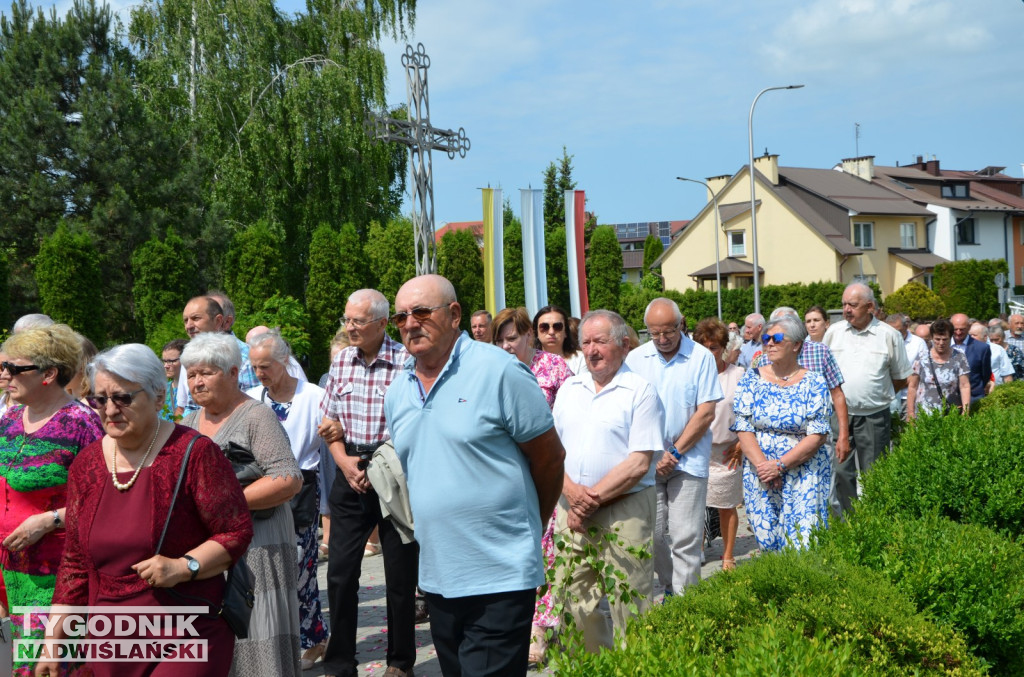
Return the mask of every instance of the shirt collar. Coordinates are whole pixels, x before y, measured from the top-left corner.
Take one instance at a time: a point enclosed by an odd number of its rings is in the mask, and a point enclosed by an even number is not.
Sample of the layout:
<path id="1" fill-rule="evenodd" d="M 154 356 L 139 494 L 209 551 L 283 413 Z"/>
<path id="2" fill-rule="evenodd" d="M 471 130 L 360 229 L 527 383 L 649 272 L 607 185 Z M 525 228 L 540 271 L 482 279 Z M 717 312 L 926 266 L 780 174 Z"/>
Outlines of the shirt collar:
<path id="1" fill-rule="evenodd" d="M 694 350 L 695 342 L 684 333 L 681 333 L 680 343 L 675 354 L 670 358 L 666 359 L 664 355 L 658 350 L 653 341 L 647 342 L 651 347 L 651 352 L 643 356 L 646 358 L 658 358 L 663 365 L 667 365 L 676 360 L 685 361 L 689 359 Z"/>
<path id="2" fill-rule="evenodd" d="M 868 325 L 864 329 L 860 330 L 855 327 L 847 320 L 847 330 L 852 333 L 859 334 L 868 333 L 872 334 L 876 333 L 877 327 L 882 323 L 876 318 L 873 316 Z"/>
<path id="3" fill-rule="evenodd" d="M 402 346 L 385 333 L 382 343 L 373 362 L 380 361 L 392 365 L 398 365 L 397 360 Z M 357 348 L 351 352 L 350 361 L 353 364 L 366 363 L 361 348 Z"/>

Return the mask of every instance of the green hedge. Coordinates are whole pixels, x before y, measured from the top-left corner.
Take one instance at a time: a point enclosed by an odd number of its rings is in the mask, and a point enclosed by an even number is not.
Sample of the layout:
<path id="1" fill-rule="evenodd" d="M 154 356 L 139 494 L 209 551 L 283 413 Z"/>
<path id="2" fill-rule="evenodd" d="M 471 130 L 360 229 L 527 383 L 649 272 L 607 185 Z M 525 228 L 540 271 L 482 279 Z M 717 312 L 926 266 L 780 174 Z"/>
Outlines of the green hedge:
<path id="1" fill-rule="evenodd" d="M 934 415 L 923 417 L 903 431 L 897 451 L 876 462 L 871 471 L 865 475 L 863 501 L 870 503 L 883 515 L 921 517 L 935 512 L 953 521 L 985 526 L 1012 538 L 1018 538 L 1024 531 L 1024 431 L 1019 408 L 990 408 L 971 417 Z"/>
<path id="2" fill-rule="evenodd" d="M 987 396 L 978 401 L 977 406 L 977 411 L 984 411 L 994 409 L 1006 409 L 1024 406 L 1024 381 L 1012 381 L 1012 382 L 999 385 Z M 1024 411 L 1024 409 L 1018 409 L 1018 411 Z"/>
<path id="3" fill-rule="evenodd" d="M 732 573 L 716 575 L 630 623 L 624 649 L 593 654 L 578 652 L 563 656 L 555 667 L 557 674 L 576 675 L 749 674 L 790 675 L 984 675 L 984 665 L 970 654 L 962 637 L 949 628 L 932 622 L 879 574 L 836 558 L 827 561 L 819 552 L 791 551 L 763 555 Z"/>
<path id="4" fill-rule="evenodd" d="M 816 549 L 822 550 L 826 557 L 837 557 L 848 563 L 865 566 L 879 572 L 910 598 L 919 609 L 962 632 L 974 654 L 986 660 L 992 667 L 993 675 L 1023 675 L 1021 652 L 1024 641 L 1024 547 L 982 526 L 956 523 L 934 514 L 918 519 L 894 519 L 868 504 L 861 507 L 852 519 L 820 533 Z"/>

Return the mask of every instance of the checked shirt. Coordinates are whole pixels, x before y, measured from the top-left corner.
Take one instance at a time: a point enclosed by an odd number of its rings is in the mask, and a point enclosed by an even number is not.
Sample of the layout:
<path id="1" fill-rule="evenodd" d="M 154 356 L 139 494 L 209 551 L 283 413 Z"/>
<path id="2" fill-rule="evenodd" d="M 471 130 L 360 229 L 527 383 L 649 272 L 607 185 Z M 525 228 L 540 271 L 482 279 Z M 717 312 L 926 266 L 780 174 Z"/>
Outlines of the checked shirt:
<path id="1" fill-rule="evenodd" d="M 822 343 L 805 340 L 800 354 L 797 361 L 798 365 L 814 372 L 822 374 L 830 391 L 844 382 L 842 373 L 829 347 Z M 751 368 L 770 365 L 771 361 L 763 351 Z"/>
<path id="2" fill-rule="evenodd" d="M 340 352 L 332 363 L 320 408 L 321 416 L 342 422 L 346 443 L 364 445 L 381 443 L 389 438 L 383 411 L 384 396 L 393 379 L 400 373 L 409 355 L 402 345 L 385 335 L 384 340 L 374 360 L 370 365 L 366 365 L 360 350 L 355 347 L 348 347 Z"/>

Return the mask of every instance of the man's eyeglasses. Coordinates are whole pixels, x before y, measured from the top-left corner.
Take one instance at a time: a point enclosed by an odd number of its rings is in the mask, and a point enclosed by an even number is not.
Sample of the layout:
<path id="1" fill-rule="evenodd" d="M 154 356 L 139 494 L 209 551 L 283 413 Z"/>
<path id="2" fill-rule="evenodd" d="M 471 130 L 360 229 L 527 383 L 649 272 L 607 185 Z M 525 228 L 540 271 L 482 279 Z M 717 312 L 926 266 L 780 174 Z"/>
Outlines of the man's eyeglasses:
<path id="1" fill-rule="evenodd" d="M 673 337 L 678 333 L 678 329 L 673 329 L 665 331 L 652 331 L 648 330 L 648 333 L 651 338 L 660 340 L 669 339 Z"/>
<path id="2" fill-rule="evenodd" d="M 173 359 L 163 359 L 162 361 L 164 365 L 168 366 L 180 362 L 180 358 L 175 358 Z"/>
<path id="3" fill-rule="evenodd" d="M 538 323 L 538 330 L 544 334 L 550 330 L 557 332 L 562 332 L 565 326 L 563 322 L 556 322 L 552 323 Z"/>
<path id="4" fill-rule="evenodd" d="M 771 341 L 777 344 L 779 344 L 786 340 L 785 334 L 781 332 L 777 332 L 775 333 L 762 335 L 761 339 L 763 344 L 766 345 Z"/>
<path id="5" fill-rule="evenodd" d="M 145 389 L 139 389 L 129 393 L 116 393 L 109 396 L 87 396 L 86 400 L 90 407 L 94 409 L 100 410 L 105 408 L 108 400 L 112 401 L 117 408 L 126 408 L 132 405 L 135 395 L 141 393 Z"/>
<path id="6" fill-rule="evenodd" d="M 7 361 L 0 362 L 0 371 L 7 371 L 12 377 L 29 371 L 41 369 L 39 366 L 30 364 L 28 365 L 17 365 Z"/>
<path id="7" fill-rule="evenodd" d="M 420 307 L 414 308 L 407 312 L 399 312 L 391 316 L 391 321 L 397 328 L 402 328 L 410 315 L 419 322 L 423 322 L 430 318 L 433 312 L 439 309 L 446 307 L 451 304 L 442 304 L 442 305 L 431 307 Z"/>
<path id="8" fill-rule="evenodd" d="M 364 320 L 344 316 L 339 319 L 341 326 L 347 326 L 350 324 L 360 328 L 384 318 L 375 318 Z"/>

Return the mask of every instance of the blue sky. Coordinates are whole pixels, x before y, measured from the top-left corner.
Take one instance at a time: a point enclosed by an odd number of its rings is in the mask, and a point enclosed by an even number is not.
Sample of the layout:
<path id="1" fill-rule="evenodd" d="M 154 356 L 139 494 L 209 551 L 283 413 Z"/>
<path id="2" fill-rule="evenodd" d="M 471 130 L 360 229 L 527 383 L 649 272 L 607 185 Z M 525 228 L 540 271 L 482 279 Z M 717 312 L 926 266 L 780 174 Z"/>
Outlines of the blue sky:
<path id="1" fill-rule="evenodd" d="M 854 125 L 860 123 L 859 151 L 886 165 L 910 163 L 919 155 L 938 157 L 945 169 L 975 169 L 998 164 L 1020 177 L 1024 160 L 1024 40 L 1024 2 L 1013 0 L 741 0 L 730 2 L 671 0 L 610 2 L 603 0 L 419 0 L 413 32 L 403 40 L 385 42 L 392 104 L 406 101 L 405 74 L 399 58 L 407 42 L 422 42 L 430 57 L 429 86 L 432 125 L 445 128 L 464 127 L 473 145 L 465 159 L 433 154 L 435 223 L 481 219 L 480 187 L 503 187 L 519 214 L 519 188 L 542 186 L 542 170 L 566 148 L 574 157 L 574 176 L 601 223 L 691 218 L 705 204 L 703 188 L 674 180 L 677 175 L 698 179 L 732 173 L 747 162 L 747 116 L 753 98 L 763 87 L 804 83 L 804 89 L 767 93 L 758 102 L 754 122 L 754 154 L 770 150 L 787 166 L 828 167 L 856 153 Z M 303 11 L 302 0 L 278 0 L 283 12 Z"/>

